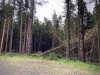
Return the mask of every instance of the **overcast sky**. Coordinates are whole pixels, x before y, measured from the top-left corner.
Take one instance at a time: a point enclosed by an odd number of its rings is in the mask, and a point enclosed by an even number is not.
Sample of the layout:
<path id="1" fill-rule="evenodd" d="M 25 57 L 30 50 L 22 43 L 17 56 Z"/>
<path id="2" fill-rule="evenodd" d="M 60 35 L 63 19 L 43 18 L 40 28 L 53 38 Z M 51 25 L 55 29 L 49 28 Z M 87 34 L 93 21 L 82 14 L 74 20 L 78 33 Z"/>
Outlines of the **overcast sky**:
<path id="1" fill-rule="evenodd" d="M 53 12 L 54 14 L 54 9 L 58 15 L 62 15 L 64 11 L 63 7 L 64 9 L 64 0 L 48 0 L 49 3 L 48 3 L 43 6 L 37 6 L 37 11 L 36 16 L 38 17 L 40 21 L 43 21 L 44 17 L 46 17 L 51 20 L 52 16 Z M 87 4 L 88 10 L 92 12 L 93 10 L 94 3 L 93 5 L 93 3 L 89 3 Z M 84 1 L 89 2 L 91 0 L 86 0 Z M 71 0 L 74 2 L 75 2 L 75 0 Z"/>
<path id="2" fill-rule="evenodd" d="M 52 17 L 52 15 L 54 11 L 55 10 L 58 15 L 60 14 L 61 15 L 62 14 L 64 9 L 63 10 L 64 4 L 64 0 L 48 0 L 49 3 L 48 3 L 43 6 L 37 6 L 37 11 L 36 15 L 39 19 L 39 20 L 43 21 L 44 17 L 48 17 L 46 18 L 51 19 Z"/>

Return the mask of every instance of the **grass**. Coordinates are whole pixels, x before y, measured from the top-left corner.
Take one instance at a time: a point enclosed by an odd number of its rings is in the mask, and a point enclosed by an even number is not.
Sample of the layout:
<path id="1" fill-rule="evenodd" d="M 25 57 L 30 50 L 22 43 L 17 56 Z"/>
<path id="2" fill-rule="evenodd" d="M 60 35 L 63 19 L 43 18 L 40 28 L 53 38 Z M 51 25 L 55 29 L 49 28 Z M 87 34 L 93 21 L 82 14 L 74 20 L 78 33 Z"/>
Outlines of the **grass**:
<path id="1" fill-rule="evenodd" d="M 60 59 L 57 61 L 64 63 L 66 63 L 72 66 L 86 68 L 84 69 L 89 69 L 96 70 L 100 71 L 100 66 L 93 65 L 86 63 L 85 63 L 78 61 L 71 60 L 65 59 Z"/>
<path id="2" fill-rule="evenodd" d="M 34 55 L 33 57 L 33 55 L 29 56 L 23 54 L 13 53 L 2 53 L 1 55 L 0 53 L 0 58 L 17 58 L 30 59 L 34 59 L 32 58 L 36 59 L 39 59 L 39 57 Z"/>
<path id="3" fill-rule="evenodd" d="M 30 56 L 20 54 L 14 53 L 7 53 L 5 54 L 0 54 L 0 57 L 1 59 L 6 58 L 13 58 L 26 59 L 40 60 L 44 60 L 57 62 L 67 64 L 65 65 L 70 65 L 72 68 L 73 66 L 76 67 L 81 68 L 89 70 L 100 71 L 100 66 L 98 66 L 94 65 L 81 62 L 73 60 L 65 59 L 58 59 L 55 57 L 54 59 L 51 54 L 50 56 L 52 57 L 48 57 L 46 58 L 45 56 L 45 59 L 41 59 L 38 55 L 34 54 L 33 54 Z"/>

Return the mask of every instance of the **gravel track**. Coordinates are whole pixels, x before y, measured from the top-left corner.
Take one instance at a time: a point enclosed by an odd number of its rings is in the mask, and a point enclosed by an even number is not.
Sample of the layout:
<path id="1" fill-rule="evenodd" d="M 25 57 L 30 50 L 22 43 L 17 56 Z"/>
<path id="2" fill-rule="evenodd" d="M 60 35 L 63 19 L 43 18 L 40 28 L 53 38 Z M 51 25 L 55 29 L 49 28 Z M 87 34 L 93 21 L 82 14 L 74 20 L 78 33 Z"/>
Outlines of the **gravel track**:
<path id="1" fill-rule="evenodd" d="M 27 59 L 23 59 L 9 58 L 11 59 L 7 58 L 5 59 L 0 59 L 0 75 L 100 75 L 100 74 L 99 74 L 96 72 L 91 71 L 84 69 L 80 69 L 76 67 L 67 65 L 63 63 L 51 61 L 43 60 L 39 60 Z"/>

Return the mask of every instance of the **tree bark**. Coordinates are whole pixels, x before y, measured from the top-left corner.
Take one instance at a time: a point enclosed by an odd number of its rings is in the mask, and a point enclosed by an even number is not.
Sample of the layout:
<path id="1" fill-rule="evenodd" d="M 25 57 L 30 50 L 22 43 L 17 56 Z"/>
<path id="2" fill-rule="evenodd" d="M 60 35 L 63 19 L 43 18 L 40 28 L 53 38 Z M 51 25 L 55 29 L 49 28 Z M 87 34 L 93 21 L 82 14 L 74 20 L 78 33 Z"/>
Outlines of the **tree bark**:
<path id="1" fill-rule="evenodd" d="M 84 44 L 84 31 L 83 18 L 83 9 L 84 11 L 83 4 L 83 0 L 78 0 L 78 13 L 79 27 L 79 47 L 78 54 L 79 56 L 78 57 L 79 61 L 85 62 L 85 57 Z"/>
<path id="2" fill-rule="evenodd" d="M 28 55 L 31 55 L 32 47 L 32 29 L 33 21 L 34 11 L 33 13 L 34 9 L 34 0 L 31 0 L 31 4 L 30 2 L 31 5 L 30 9 L 30 13 L 28 25 L 27 36 L 26 47 L 26 52 L 27 50 L 26 54 Z"/>

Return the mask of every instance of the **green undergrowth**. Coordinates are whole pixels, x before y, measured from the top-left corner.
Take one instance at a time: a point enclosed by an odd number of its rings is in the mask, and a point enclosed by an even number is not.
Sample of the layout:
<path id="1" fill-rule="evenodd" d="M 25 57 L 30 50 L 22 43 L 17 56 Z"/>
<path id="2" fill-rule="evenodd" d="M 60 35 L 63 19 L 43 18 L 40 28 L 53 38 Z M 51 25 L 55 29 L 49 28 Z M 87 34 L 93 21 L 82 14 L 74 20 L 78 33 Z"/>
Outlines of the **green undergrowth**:
<path id="1" fill-rule="evenodd" d="M 49 54 L 48 56 L 40 57 L 38 57 L 40 56 L 36 54 L 32 54 L 31 56 L 24 55 L 22 54 L 12 53 L 8 53 L 4 54 L 0 54 L 0 58 L 3 58 L 1 59 L 6 58 L 15 58 L 26 59 L 39 60 L 44 60 L 56 62 L 61 63 L 65 63 L 63 64 L 69 65 L 73 67 L 74 65 L 74 67 L 83 68 L 89 70 L 87 69 L 92 70 L 100 71 L 100 66 L 98 66 L 91 64 L 80 62 L 75 60 L 71 60 L 63 58 L 64 59 L 59 59 L 56 57 L 54 56 L 56 55 Z"/>
<path id="2" fill-rule="evenodd" d="M 39 59 L 39 56 L 38 56 L 34 54 L 35 55 L 28 56 L 24 54 L 12 53 L 2 53 L 1 55 L 0 53 L 0 58 L 16 58 L 29 59 Z"/>

